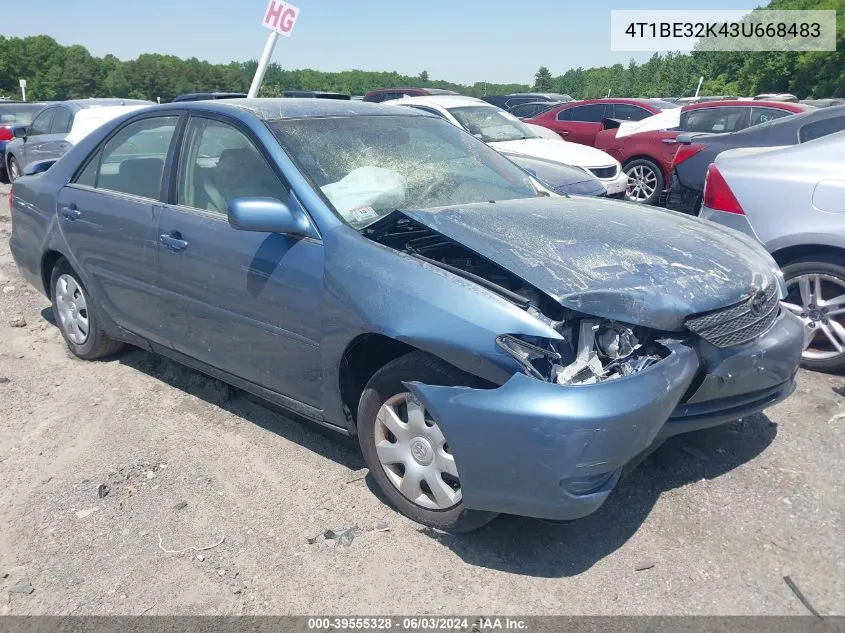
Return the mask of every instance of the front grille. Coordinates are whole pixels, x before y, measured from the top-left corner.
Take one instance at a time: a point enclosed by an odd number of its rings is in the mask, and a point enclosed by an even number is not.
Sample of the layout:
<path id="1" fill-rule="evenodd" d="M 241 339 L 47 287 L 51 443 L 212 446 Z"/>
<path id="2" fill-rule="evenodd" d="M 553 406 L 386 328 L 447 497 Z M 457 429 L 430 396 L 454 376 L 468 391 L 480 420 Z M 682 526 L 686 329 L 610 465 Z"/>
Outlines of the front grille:
<path id="1" fill-rule="evenodd" d="M 589 170 L 592 174 L 598 178 L 603 179 L 607 179 L 616 177 L 618 172 L 617 166 L 614 165 L 609 167 L 589 168 Z"/>
<path id="2" fill-rule="evenodd" d="M 715 346 L 723 348 L 741 344 L 751 341 L 769 330 L 776 320 L 780 310 L 778 284 L 772 284 L 767 290 L 757 312 L 753 311 L 752 306 L 755 301 L 755 297 L 723 309 L 692 317 L 685 322 L 687 328 Z"/>

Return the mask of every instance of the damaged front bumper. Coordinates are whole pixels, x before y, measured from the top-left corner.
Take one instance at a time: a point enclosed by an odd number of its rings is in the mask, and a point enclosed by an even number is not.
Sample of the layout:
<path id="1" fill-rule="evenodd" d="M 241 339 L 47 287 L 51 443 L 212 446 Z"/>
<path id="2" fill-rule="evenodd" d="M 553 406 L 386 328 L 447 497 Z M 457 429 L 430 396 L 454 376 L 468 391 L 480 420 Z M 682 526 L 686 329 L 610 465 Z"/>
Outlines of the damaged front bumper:
<path id="1" fill-rule="evenodd" d="M 794 377 L 800 361 L 803 332 L 801 321 L 785 312 L 767 334 L 747 345 L 721 350 L 697 348 L 671 341 L 661 341 L 671 352 L 664 360 L 636 374 L 610 381 L 578 386 L 557 385 L 518 374 L 494 390 L 434 386 L 411 382 L 406 385 L 433 415 L 444 434 L 457 464 L 464 503 L 468 508 L 558 520 L 573 520 L 597 511 L 618 482 L 623 466 L 655 443 L 675 434 L 720 424 L 761 410 L 788 396 L 794 388 Z"/>

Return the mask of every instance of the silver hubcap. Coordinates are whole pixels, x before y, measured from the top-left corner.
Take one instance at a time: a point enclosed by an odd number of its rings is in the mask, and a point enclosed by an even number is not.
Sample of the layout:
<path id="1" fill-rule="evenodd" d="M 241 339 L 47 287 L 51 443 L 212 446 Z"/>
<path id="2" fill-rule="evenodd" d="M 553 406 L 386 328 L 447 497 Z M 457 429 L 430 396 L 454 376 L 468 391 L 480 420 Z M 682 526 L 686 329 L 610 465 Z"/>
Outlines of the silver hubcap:
<path id="1" fill-rule="evenodd" d="M 628 177 L 628 183 L 626 191 L 626 196 L 629 200 L 642 202 L 650 198 L 655 192 L 657 185 L 657 175 L 653 169 L 645 165 L 638 165 L 626 172 Z"/>
<path id="2" fill-rule="evenodd" d="M 63 274 L 57 280 L 55 291 L 56 303 L 58 310 L 58 318 L 61 326 L 67 337 L 78 346 L 85 343 L 89 335 L 89 317 L 87 305 L 84 294 L 77 282 L 71 275 Z"/>
<path id="3" fill-rule="evenodd" d="M 831 275 L 812 273 L 798 276 L 789 280 L 787 284 L 788 296 L 783 304 L 785 308 L 799 316 L 805 324 L 805 349 L 803 357 L 809 360 L 825 360 L 837 357 L 845 353 L 845 292 L 845 281 Z"/>
<path id="4" fill-rule="evenodd" d="M 427 509 L 443 510 L 456 506 L 461 500 L 462 496 L 454 458 L 450 453 L 443 434 L 423 406 L 412 394 L 406 392 L 395 395 L 384 403 L 377 414 L 375 424 L 375 439 L 377 455 L 384 471 L 390 481 L 400 493 L 415 504 Z"/>
<path id="5" fill-rule="evenodd" d="M 16 180 L 19 176 L 19 169 L 18 165 L 16 161 L 12 160 L 10 163 L 10 180 L 12 181 Z"/>

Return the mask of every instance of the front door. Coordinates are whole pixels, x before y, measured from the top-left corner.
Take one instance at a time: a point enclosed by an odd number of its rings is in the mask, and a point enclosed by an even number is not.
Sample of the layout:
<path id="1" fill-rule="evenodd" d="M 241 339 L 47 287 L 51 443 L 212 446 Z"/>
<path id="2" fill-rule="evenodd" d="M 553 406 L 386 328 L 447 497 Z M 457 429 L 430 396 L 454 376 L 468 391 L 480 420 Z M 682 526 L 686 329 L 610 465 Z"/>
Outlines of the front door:
<path id="1" fill-rule="evenodd" d="M 142 118 L 126 125 L 93 153 L 84 167 L 60 193 L 58 199 L 61 227 L 76 269 L 87 273 L 86 283 L 112 319 L 125 328 L 157 342 L 167 344 L 163 307 L 156 290 L 158 249 L 156 206 L 161 198 L 162 176 L 178 120 L 176 115 Z"/>
<path id="2" fill-rule="evenodd" d="M 174 203 L 162 208 L 159 229 L 160 283 L 167 306 L 168 324 L 174 349 L 204 363 L 315 407 L 321 406 L 321 364 L 319 344 L 322 326 L 323 246 L 318 240 L 279 234 L 235 230 L 228 224 L 227 207 L 232 198 L 265 197 L 280 199 L 291 205 L 299 204 L 248 133 L 225 120 L 192 116 L 185 131 Z"/>

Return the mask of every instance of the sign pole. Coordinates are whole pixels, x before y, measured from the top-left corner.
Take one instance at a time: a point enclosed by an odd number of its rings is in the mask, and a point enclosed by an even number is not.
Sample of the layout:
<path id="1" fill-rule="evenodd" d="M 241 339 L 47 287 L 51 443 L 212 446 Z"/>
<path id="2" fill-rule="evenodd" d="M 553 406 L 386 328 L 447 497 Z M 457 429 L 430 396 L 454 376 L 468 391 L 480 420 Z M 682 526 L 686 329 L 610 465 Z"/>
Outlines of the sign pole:
<path id="1" fill-rule="evenodd" d="M 700 90 L 704 80 L 704 76 L 701 76 L 695 93 L 695 97 L 698 98 L 699 96 Z"/>
<path id="2" fill-rule="evenodd" d="M 259 61 L 253 80 L 248 93 L 248 98 L 255 98 L 257 97 L 275 48 L 279 35 L 278 31 L 273 30 L 268 37 L 260 60 Z"/>
<path id="3" fill-rule="evenodd" d="M 26 103 L 26 90 L 27 82 L 25 79 L 21 79 L 19 82 L 22 94 L 22 101 Z"/>

